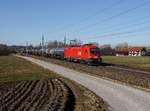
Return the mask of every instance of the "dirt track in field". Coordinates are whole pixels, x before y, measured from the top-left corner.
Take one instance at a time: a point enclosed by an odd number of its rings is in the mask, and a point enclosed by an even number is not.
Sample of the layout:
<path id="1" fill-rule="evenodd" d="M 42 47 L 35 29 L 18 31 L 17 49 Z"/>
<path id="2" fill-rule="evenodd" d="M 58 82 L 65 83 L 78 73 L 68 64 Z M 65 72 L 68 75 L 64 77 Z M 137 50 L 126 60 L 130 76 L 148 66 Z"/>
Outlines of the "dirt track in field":
<path id="1" fill-rule="evenodd" d="M 57 110 L 61 111 L 65 110 L 66 111 L 73 111 L 74 107 L 74 103 L 75 101 L 74 96 L 72 92 L 69 88 L 69 87 L 64 84 L 60 79 L 44 79 L 46 80 L 41 80 L 23 81 L 19 82 L 14 84 L 14 88 L 12 84 L 10 89 L 4 88 L 6 86 L 1 87 L 0 106 L 0 111 L 59 111 Z"/>

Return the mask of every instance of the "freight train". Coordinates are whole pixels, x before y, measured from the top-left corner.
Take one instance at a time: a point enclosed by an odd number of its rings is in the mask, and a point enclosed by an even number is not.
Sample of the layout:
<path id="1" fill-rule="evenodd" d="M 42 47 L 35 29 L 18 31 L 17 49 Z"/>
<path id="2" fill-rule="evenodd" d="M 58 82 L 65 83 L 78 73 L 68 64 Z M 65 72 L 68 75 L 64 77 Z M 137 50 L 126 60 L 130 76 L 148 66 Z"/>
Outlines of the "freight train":
<path id="1" fill-rule="evenodd" d="M 36 55 L 40 55 L 38 56 L 43 55 L 49 57 L 61 59 L 68 60 L 66 61 L 80 62 L 90 64 L 99 64 L 103 61 L 102 60 L 100 53 L 100 49 L 97 46 L 93 45 L 84 45 L 80 46 L 71 46 L 63 48 L 53 48 L 49 50 L 28 50 L 28 54 Z"/>

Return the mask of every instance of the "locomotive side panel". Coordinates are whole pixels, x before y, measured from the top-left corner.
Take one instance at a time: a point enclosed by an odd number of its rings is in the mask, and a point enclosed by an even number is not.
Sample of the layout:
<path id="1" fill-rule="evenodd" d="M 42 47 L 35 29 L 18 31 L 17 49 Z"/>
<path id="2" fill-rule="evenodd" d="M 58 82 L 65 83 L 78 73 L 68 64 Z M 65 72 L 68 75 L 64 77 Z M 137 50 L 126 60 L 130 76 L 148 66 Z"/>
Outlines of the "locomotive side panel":
<path id="1" fill-rule="evenodd" d="M 68 60 L 75 61 L 83 61 L 89 63 L 94 63 L 101 62 L 101 58 L 99 50 L 100 49 L 95 46 L 81 46 L 79 47 L 73 47 L 65 48 L 64 57 L 68 59 Z"/>

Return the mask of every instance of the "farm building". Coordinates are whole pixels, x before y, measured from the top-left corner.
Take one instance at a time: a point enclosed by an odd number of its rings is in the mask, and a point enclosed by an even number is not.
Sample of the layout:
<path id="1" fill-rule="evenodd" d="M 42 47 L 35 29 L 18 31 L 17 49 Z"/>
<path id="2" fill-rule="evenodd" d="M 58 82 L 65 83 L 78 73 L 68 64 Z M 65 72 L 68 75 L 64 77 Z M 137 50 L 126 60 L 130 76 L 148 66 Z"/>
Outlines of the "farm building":
<path id="1" fill-rule="evenodd" d="M 109 56 L 115 55 L 115 50 L 109 45 L 104 45 L 99 47 L 100 49 L 101 56 L 102 55 L 111 55 Z"/>
<path id="2" fill-rule="evenodd" d="M 146 53 L 146 49 L 143 47 L 131 47 L 127 48 L 116 48 L 115 52 L 116 50 L 116 56 L 144 56 Z"/>
<path id="3" fill-rule="evenodd" d="M 146 50 L 146 55 L 149 56 L 150 56 L 150 47 L 147 47 Z"/>
<path id="4" fill-rule="evenodd" d="M 116 55 L 117 56 L 128 56 L 129 52 L 128 53 L 128 48 L 117 48 L 115 49 Z"/>

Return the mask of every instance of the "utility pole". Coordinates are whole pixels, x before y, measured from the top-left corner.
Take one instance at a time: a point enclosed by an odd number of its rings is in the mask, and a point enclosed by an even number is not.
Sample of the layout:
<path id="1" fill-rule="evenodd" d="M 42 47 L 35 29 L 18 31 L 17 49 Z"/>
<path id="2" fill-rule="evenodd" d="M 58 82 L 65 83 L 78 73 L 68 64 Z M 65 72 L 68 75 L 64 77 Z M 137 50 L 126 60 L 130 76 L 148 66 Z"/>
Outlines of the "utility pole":
<path id="1" fill-rule="evenodd" d="M 66 46 L 66 34 L 64 37 L 64 46 Z"/>
<path id="2" fill-rule="evenodd" d="M 28 42 L 26 42 L 26 55 L 28 55 Z"/>
<path id="3" fill-rule="evenodd" d="M 44 35 L 42 33 L 42 49 L 44 49 Z"/>
<path id="4" fill-rule="evenodd" d="M 44 35 L 42 33 L 42 57 L 44 53 Z"/>

